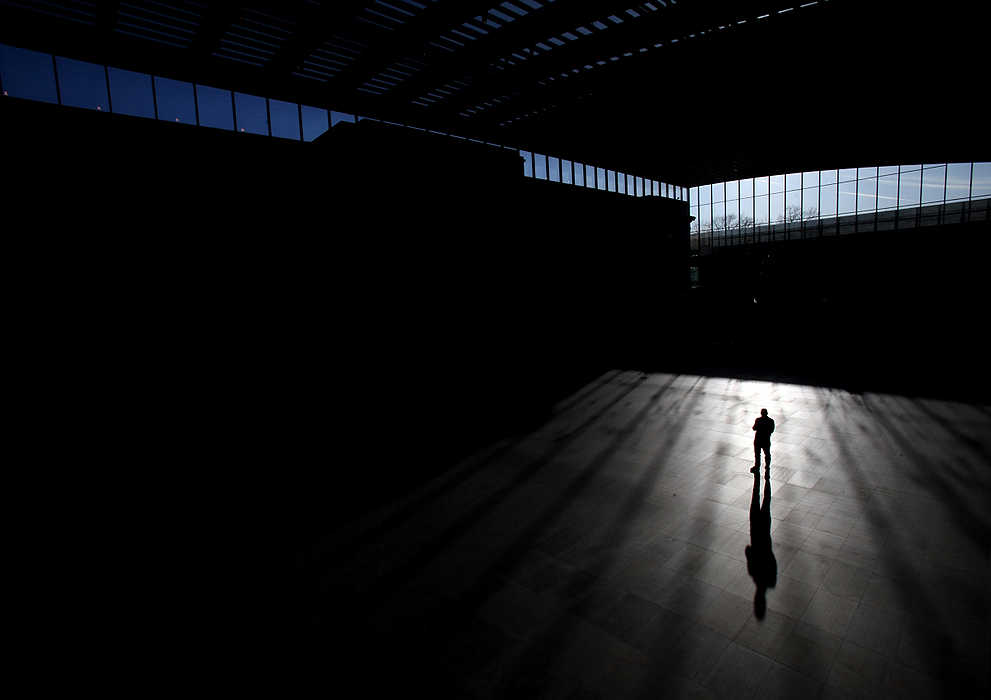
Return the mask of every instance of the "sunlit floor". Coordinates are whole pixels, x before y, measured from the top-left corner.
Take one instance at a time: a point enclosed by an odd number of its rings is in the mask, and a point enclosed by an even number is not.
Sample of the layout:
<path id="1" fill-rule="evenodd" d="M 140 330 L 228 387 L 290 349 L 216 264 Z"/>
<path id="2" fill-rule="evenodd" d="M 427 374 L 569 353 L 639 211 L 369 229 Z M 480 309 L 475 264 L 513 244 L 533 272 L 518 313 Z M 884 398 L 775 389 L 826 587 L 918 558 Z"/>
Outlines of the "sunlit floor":
<path id="1" fill-rule="evenodd" d="M 310 555 L 315 580 L 312 625 L 325 636 L 358 634 L 344 653 L 330 653 L 316 662 L 332 680 L 361 675 L 370 689 L 381 683 L 410 688 L 428 683 L 439 697 L 789 697 L 976 697 L 987 693 L 989 675 L 991 412 L 988 407 L 775 383 L 692 376 L 609 372 L 557 405 L 553 418 L 534 433 L 492 446 L 400 501 L 322 539 Z M 769 494 L 772 565 L 763 613 L 747 558 L 755 487 L 762 504 Z M 776 420 L 769 482 L 753 476 L 752 424 L 762 407 Z"/>

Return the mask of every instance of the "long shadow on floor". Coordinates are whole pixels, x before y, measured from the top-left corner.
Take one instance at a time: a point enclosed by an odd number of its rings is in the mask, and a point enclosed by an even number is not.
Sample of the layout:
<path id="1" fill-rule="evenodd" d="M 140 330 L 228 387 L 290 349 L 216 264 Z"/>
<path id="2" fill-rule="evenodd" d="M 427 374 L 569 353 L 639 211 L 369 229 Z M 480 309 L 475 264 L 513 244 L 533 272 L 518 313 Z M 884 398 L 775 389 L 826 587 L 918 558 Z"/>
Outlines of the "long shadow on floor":
<path id="1" fill-rule="evenodd" d="M 761 502 L 759 468 L 754 473 L 754 483 L 750 508 L 750 527 L 751 543 L 745 550 L 748 572 L 755 584 L 754 613 L 758 619 L 763 619 L 766 613 L 766 591 L 776 585 L 777 577 L 777 562 L 773 552 L 770 533 L 771 527 L 771 483 L 769 477 L 765 480 L 763 502 Z"/>

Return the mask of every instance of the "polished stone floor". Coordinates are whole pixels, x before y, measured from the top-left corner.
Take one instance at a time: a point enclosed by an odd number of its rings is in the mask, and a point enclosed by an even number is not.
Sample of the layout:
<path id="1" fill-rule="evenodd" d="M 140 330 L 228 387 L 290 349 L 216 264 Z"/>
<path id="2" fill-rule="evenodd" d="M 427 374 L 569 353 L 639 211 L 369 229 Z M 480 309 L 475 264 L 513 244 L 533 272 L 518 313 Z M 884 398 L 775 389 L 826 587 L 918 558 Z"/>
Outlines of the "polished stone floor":
<path id="1" fill-rule="evenodd" d="M 437 697 L 651 698 L 656 697 L 980 697 L 989 692 L 991 410 L 986 406 L 778 383 L 695 376 L 612 371 L 557 404 L 552 418 L 536 431 L 488 447 L 420 489 L 321 538 L 308 554 L 314 578 L 313 629 L 358 636 L 345 653 L 329 653 L 313 662 L 332 680 L 365 674 L 365 685 L 429 686 Z M 769 480 L 754 477 L 751 425 L 763 407 L 776 422 Z M 764 574 L 749 570 L 747 549 L 761 533 L 751 529 L 758 503 L 770 513 L 770 554 Z M 757 593 L 757 579 L 766 584 L 765 611 Z"/>

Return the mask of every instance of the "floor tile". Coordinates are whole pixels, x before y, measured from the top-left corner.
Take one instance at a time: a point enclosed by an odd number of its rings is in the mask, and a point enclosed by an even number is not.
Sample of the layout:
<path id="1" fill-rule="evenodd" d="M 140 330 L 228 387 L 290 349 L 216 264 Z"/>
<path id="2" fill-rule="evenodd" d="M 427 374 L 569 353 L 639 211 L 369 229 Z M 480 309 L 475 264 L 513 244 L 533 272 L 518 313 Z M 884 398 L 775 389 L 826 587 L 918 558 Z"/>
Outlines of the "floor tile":
<path id="1" fill-rule="evenodd" d="M 987 493 L 991 483 L 987 460 L 991 413 L 986 407 L 764 382 L 654 374 L 603 414 L 598 409 L 628 389 L 638 373 L 616 373 L 583 399 L 563 403 L 548 423 L 501 452 L 491 450 L 467 459 L 471 477 L 444 476 L 381 511 L 370 512 L 337 531 L 314 534 L 313 578 L 324 595 L 305 590 L 301 628 L 328 636 L 397 638 L 382 650 L 415 640 L 417 659 L 435 659 L 454 687 L 471 697 L 624 698 L 687 697 L 912 698 L 985 696 L 991 656 L 991 597 L 986 537 L 991 517 L 975 494 Z M 743 550 L 762 535 L 751 520 L 752 407 L 764 405 L 780 419 L 771 476 L 770 537 L 777 568 L 761 609 Z M 674 387 L 632 432 L 625 429 L 654 393 L 668 382 Z"/>
<path id="2" fill-rule="evenodd" d="M 822 629 L 836 636 L 841 637 L 845 635 L 858 604 L 858 601 L 836 595 L 828 591 L 824 585 L 817 591 L 801 619 L 801 621 Z"/>

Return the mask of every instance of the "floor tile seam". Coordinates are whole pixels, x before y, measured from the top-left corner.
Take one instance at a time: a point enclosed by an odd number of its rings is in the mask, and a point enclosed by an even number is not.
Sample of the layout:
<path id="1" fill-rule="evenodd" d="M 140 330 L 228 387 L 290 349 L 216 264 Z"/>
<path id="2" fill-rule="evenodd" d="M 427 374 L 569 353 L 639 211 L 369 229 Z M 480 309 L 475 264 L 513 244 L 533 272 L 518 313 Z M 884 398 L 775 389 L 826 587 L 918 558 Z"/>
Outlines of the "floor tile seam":
<path id="1" fill-rule="evenodd" d="M 792 579 L 813 588 L 813 590 L 807 601 L 802 608 L 801 612 L 797 619 L 800 623 L 810 607 L 813 600 L 823 585 L 821 581 L 816 584 L 813 584 L 807 581 L 803 581 L 800 579 Z M 769 589 L 767 594 L 773 594 L 774 589 Z M 778 613 L 782 615 L 787 613 Z"/>
<path id="2" fill-rule="evenodd" d="M 825 586 L 820 586 L 816 593 L 812 596 L 806 609 L 803 613 L 801 620 L 803 623 L 808 625 L 823 633 L 827 634 L 840 640 L 848 631 L 852 621 L 856 608 L 851 611 L 849 618 L 844 625 L 842 632 L 835 632 L 829 628 L 823 627 L 809 620 L 804 619 L 809 613 L 816 598 L 821 590 L 834 597 L 840 597 L 823 588 Z"/>
<path id="3" fill-rule="evenodd" d="M 825 683 L 825 680 L 819 680 L 802 672 L 800 669 L 774 657 L 765 652 L 749 646 L 745 643 L 734 638 L 732 642 L 757 655 L 769 662 L 768 670 L 764 674 L 769 672 L 772 665 L 775 664 L 782 666 L 810 681 L 813 683 L 821 685 Z M 761 681 L 757 685 L 758 690 L 765 677 L 762 677 Z M 742 629 L 736 635 L 742 634 Z M 825 677 L 828 678 L 829 673 L 827 672 Z M 722 658 L 722 652 L 719 657 Z"/>
<path id="4" fill-rule="evenodd" d="M 791 663 L 784 659 L 779 659 L 771 657 L 773 661 L 804 677 L 816 682 L 823 684 L 827 682 L 835 666 L 839 651 L 839 646 L 832 655 L 827 666 L 823 671 L 823 678 L 820 682 L 814 677 L 804 673 L 800 667 Z M 817 644 L 816 647 L 822 647 Z"/>
<path id="5" fill-rule="evenodd" d="M 733 700 L 744 698 L 756 698 L 764 682 L 770 673 L 774 662 L 772 661 L 766 665 L 759 678 L 746 693 L 741 692 L 741 688 L 738 685 L 734 690 Z M 725 649 L 720 655 L 719 659 L 706 676 L 705 682 L 699 684 L 703 687 L 714 692 L 718 689 L 712 686 L 716 677 L 715 670 L 726 651 Z M 751 651 L 750 649 L 743 647 L 747 651 Z"/>
<path id="6" fill-rule="evenodd" d="M 742 560 L 729 554 L 724 551 L 713 549 L 709 547 L 702 545 L 694 545 L 700 547 L 711 555 L 715 555 L 721 557 L 725 557 L 737 563 L 745 563 L 745 559 Z"/>
<path id="7" fill-rule="evenodd" d="M 788 630 L 789 635 L 793 632 L 795 627 L 801 620 L 787 613 L 776 611 L 771 611 L 776 616 L 783 617 L 791 624 Z M 738 643 L 747 646 L 745 642 L 738 640 L 744 633 L 748 626 L 744 625 L 744 627 L 739 631 L 734 639 Z M 758 620 L 757 625 L 765 624 L 760 620 L 762 619 L 754 617 Z M 760 650 L 754 649 L 756 651 Z"/>
<path id="8" fill-rule="evenodd" d="M 885 661 L 896 660 L 896 657 L 889 653 L 887 648 L 883 651 L 878 649 L 874 649 L 864 646 L 851 637 L 849 628 L 843 635 L 841 644 L 849 644 L 854 646 L 861 650 L 870 653 L 877 654 L 884 657 Z M 897 653 L 897 644 L 896 642 L 894 653 Z"/>

